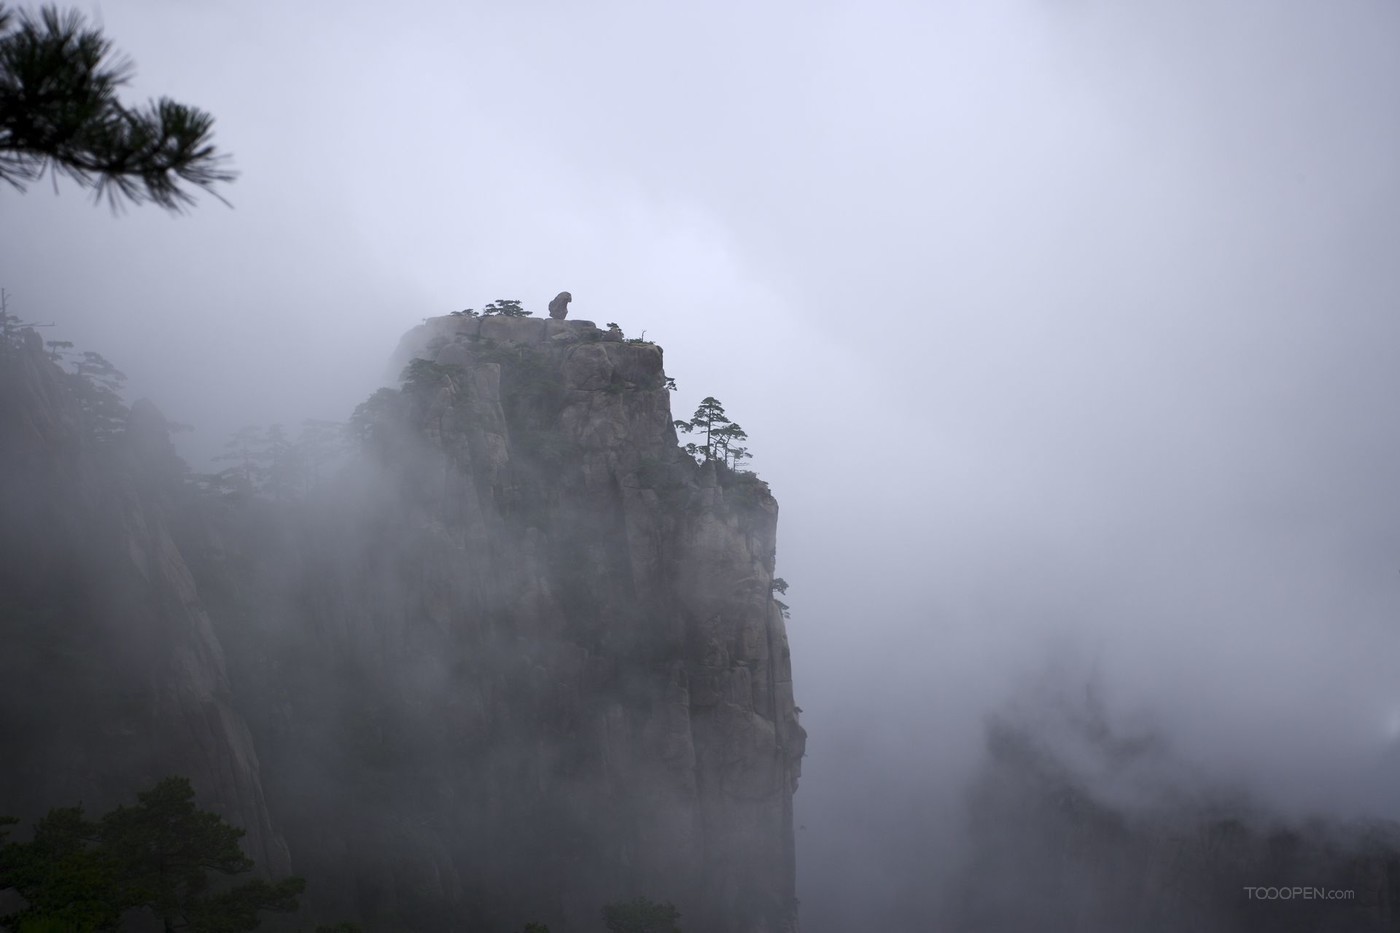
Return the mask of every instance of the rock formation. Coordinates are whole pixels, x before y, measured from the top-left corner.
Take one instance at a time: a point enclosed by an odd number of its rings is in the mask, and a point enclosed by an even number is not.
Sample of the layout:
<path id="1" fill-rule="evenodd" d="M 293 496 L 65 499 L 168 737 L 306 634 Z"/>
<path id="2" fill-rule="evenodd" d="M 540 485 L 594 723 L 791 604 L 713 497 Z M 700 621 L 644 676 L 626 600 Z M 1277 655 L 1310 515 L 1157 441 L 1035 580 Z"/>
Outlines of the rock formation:
<path id="1" fill-rule="evenodd" d="M 7 348 L 0 374 L 0 636 L 0 718 L 7 764 L 0 771 L 0 813 L 27 818 L 76 801 L 99 813 L 171 773 L 190 776 L 203 803 L 249 831 L 245 846 L 264 871 L 305 875 L 310 922 L 353 918 L 368 929 L 493 930 L 546 922 L 555 933 L 596 930 L 601 905 L 640 896 L 676 903 L 685 929 L 715 933 L 791 933 L 796 930 L 792 806 L 806 735 L 797 722 L 785 625 L 772 596 L 777 504 L 755 475 L 698 466 L 677 447 L 659 346 L 609 338 L 587 321 L 463 315 L 432 319 L 406 337 L 399 351 L 408 366 L 402 390 L 381 390 L 355 413 L 359 452 L 313 495 L 261 499 L 245 489 L 201 498 L 185 482 L 158 412 L 138 404 L 122 428 L 94 437 L 71 377 L 48 360 L 36 338 Z"/>
<path id="2" fill-rule="evenodd" d="M 33 331 L 0 345 L 0 478 L 0 655 L 0 814 L 32 819 L 54 806 L 84 804 L 89 813 L 100 813 L 171 773 L 192 778 L 202 803 L 247 830 L 245 848 L 262 870 L 284 875 L 290 867 L 286 845 L 272 827 L 262 792 L 259 763 L 247 725 L 235 709 L 221 647 L 197 596 L 191 574 L 170 532 L 179 467 L 160 416 L 150 404 L 137 404 L 122 434 L 104 441 L 94 438 L 76 386 L 82 382 L 53 365 Z"/>
<path id="3" fill-rule="evenodd" d="M 397 916 L 431 919 L 425 929 L 516 928 L 533 919 L 557 932 L 594 930 L 601 904 L 638 896 L 677 903 L 684 928 L 718 933 L 775 933 L 796 930 L 792 805 L 806 735 L 797 723 L 785 626 L 771 595 L 777 508 L 765 484 L 750 474 L 700 469 L 677 446 L 659 346 L 610 340 L 590 322 L 448 315 L 406 334 L 396 359 L 409 368 L 402 392 L 382 392 L 360 409 L 355 424 L 373 456 L 310 537 L 335 547 L 222 556 L 224 565 L 258 565 L 252 590 L 267 595 L 283 580 L 283 599 L 240 608 L 233 597 L 212 610 L 231 639 L 293 639 L 296 671 L 249 660 L 251 696 L 278 696 L 278 704 L 248 707 L 269 766 L 268 793 L 303 873 L 312 879 L 337 877 L 340 912 L 374 922 Z"/>
<path id="4" fill-rule="evenodd" d="M 568 306 L 572 299 L 570 292 L 565 291 L 558 294 L 555 298 L 551 300 L 548 306 L 549 315 L 553 319 L 558 320 L 562 320 L 567 316 Z"/>

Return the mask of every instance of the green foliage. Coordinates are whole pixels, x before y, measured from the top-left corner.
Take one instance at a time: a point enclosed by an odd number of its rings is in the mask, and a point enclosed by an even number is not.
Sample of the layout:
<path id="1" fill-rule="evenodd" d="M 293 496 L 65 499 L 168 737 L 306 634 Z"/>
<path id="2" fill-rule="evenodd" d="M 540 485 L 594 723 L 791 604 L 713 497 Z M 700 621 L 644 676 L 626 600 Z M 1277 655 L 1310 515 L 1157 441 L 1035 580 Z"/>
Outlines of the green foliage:
<path id="1" fill-rule="evenodd" d="M 421 397 L 445 385 L 455 388 L 461 375 L 461 366 L 441 364 L 425 359 L 418 358 L 412 360 L 404 369 L 400 376 L 404 395 Z"/>
<path id="2" fill-rule="evenodd" d="M 120 395 L 126 376 L 100 354 L 92 351 L 84 351 L 81 359 L 75 362 L 72 384 L 86 428 L 97 440 L 109 440 L 125 430 L 129 410 Z"/>
<path id="3" fill-rule="evenodd" d="M 0 851 L 0 887 L 13 890 L 26 901 L 26 907 L 20 912 L 0 918 L 0 923 L 11 929 L 30 929 L 44 922 L 76 930 L 111 929 L 118 922 L 122 909 L 115 867 L 111 860 L 91 847 L 98 837 L 98 827 L 84 818 L 81 807 L 54 809 L 36 823 L 33 840 L 25 844 L 8 843 Z"/>
<path id="4" fill-rule="evenodd" d="M 458 311 L 450 312 L 450 316 L 454 316 L 474 318 L 479 317 L 478 313 L 472 308 L 469 308 Z"/>
<path id="5" fill-rule="evenodd" d="M 212 145 L 213 118 L 200 110 L 162 97 L 142 107 L 128 107 L 117 101 L 117 90 L 130 82 L 134 69 L 129 60 L 112 55 L 112 43 L 75 12 L 62 13 L 54 6 L 14 13 L 0 4 L 0 178 L 21 190 L 47 171 L 70 178 L 116 206 L 122 198 L 138 204 L 148 201 L 174 211 L 194 202 L 186 184 L 211 192 L 216 184 L 231 182 L 237 174 L 222 167 L 225 159 Z"/>
<path id="6" fill-rule="evenodd" d="M 362 928 L 356 924 L 348 922 L 342 922 L 332 925 L 318 925 L 315 930 L 315 933 L 363 933 Z"/>
<path id="7" fill-rule="evenodd" d="M 741 461 L 751 456 L 741 444 L 748 436 L 740 426 L 727 417 L 722 404 L 715 397 L 705 397 L 697 408 L 693 418 L 688 422 L 677 420 L 672 423 L 682 433 L 704 432 L 704 443 L 687 443 L 683 449 L 699 462 L 715 462 L 736 470 Z M 668 388 L 674 388 L 673 382 Z"/>
<path id="8" fill-rule="evenodd" d="M 129 409 L 120 396 L 127 377 L 100 353 L 85 351 L 73 364 L 73 372 L 67 374 L 69 387 L 78 405 L 84 429 L 97 441 L 108 441 L 125 431 Z M 0 354 L 7 352 L 23 352 L 27 344 L 39 350 L 44 344 L 38 337 L 35 328 L 53 326 L 26 322 L 9 311 L 8 294 L 0 288 Z M 47 341 L 50 361 L 58 362 L 73 346 L 72 341 Z"/>
<path id="9" fill-rule="evenodd" d="M 23 351 L 33 340 L 42 345 L 35 328 L 53 326 L 48 324 L 38 324 L 22 320 L 19 316 L 9 312 L 9 296 L 6 290 L 0 288 L 0 354 L 10 351 Z"/>
<path id="10" fill-rule="evenodd" d="M 602 917 L 609 933 L 681 933 L 677 923 L 680 913 L 671 903 L 658 904 L 644 897 L 639 897 L 630 901 L 611 904 L 602 908 Z"/>
<path id="11" fill-rule="evenodd" d="M 774 577 L 772 581 L 772 592 L 786 595 L 788 588 L 788 584 L 782 577 Z M 790 607 L 784 602 L 774 597 L 774 602 L 780 610 L 781 614 L 784 619 L 790 619 Z"/>
<path id="12" fill-rule="evenodd" d="M 497 315 L 507 317 L 529 317 L 529 312 L 523 309 L 521 301 L 513 299 L 499 299 L 486 305 L 481 313 L 482 317 Z"/>
<path id="13" fill-rule="evenodd" d="M 750 457 L 746 447 L 740 446 L 740 442 L 747 440 L 747 435 L 737 423 L 730 423 L 712 432 L 714 443 L 712 457 L 723 462 L 732 469 L 736 469 L 741 461 Z"/>
<path id="14" fill-rule="evenodd" d="M 76 374 L 88 380 L 104 387 L 114 392 L 120 391 L 126 379 L 126 375 L 118 370 L 100 354 L 92 351 L 86 351 L 82 354 L 83 359 L 76 364 Z"/>
<path id="15" fill-rule="evenodd" d="M 13 890 L 26 902 L 22 911 L 0 919 L 11 930 L 54 928 L 79 931 L 115 929 L 129 911 L 150 911 L 167 930 L 181 929 L 196 933 L 238 933 L 256 928 L 262 911 L 295 912 L 305 880 L 291 877 L 274 883 L 259 879 L 216 889 L 211 873 L 232 876 L 252 870 L 253 864 L 238 847 L 244 832 L 195 807 L 193 790 L 187 778 L 171 777 L 139 795 L 136 807 L 120 806 L 95 823 L 87 820 L 80 807 L 55 809 L 36 823 L 34 838 L 28 843 L 6 843 L 0 850 L 0 887 Z"/>

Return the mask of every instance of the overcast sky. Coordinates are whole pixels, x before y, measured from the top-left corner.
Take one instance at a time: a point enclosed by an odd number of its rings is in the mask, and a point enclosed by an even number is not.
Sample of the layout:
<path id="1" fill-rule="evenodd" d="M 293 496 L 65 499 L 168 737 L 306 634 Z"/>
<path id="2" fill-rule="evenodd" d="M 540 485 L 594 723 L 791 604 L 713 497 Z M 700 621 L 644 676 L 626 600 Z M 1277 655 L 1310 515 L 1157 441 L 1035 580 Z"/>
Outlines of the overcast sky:
<path id="1" fill-rule="evenodd" d="M 136 96 L 169 95 L 210 110 L 241 179 L 185 217 L 137 208 L 115 217 L 69 184 L 0 192 L 0 278 L 15 312 L 112 359 L 173 420 L 197 425 L 183 443 L 196 461 L 242 424 L 344 417 L 380 382 L 398 335 L 427 316 L 514 297 L 538 313 L 561 288 L 574 293 L 570 316 L 615 323 L 664 345 L 678 417 L 713 393 L 749 433 L 756 467 L 782 503 L 778 572 L 789 581 L 796 688 L 812 738 L 800 799 L 805 904 L 831 897 L 811 881 L 880 846 L 878 803 L 954 787 L 976 757 L 981 718 L 1056 656 L 1095 672 L 1113 710 L 1157 724 L 1202 775 L 1250 781 L 1282 807 L 1400 816 L 1393 744 L 1400 731 L 1400 6 L 1391 0 L 1033 0 L 665 4 L 124 0 L 84 6 L 138 65 Z"/>

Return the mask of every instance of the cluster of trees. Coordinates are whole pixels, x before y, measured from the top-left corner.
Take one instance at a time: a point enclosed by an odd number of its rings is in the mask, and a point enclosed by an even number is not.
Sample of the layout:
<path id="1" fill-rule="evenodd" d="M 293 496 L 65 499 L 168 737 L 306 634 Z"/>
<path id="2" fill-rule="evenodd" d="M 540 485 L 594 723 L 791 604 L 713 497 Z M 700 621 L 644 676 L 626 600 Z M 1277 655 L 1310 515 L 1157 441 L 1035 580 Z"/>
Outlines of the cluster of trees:
<path id="1" fill-rule="evenodd" d="M 294 438 L 279 423 L 267 427 L 248 426 L 235 433 L 225 445 L 225 452 L 215 459 L 231 464 L 217 473 L 199 476 L 196 481 L 207 491 L 256 493 L 283 502 L 304 499 L 323 477 L 331 465 L 346 453 L 347 428 L 343 423 L 308 418 Z"/>
<path id="2" fill-rule="evenodd" d="M 6 842 L 9 830 L 17 820 L 0 818 L 0 888 L 15 891 L 26 903 L 20 910 L 0 918 L 0 926 L 13 931 L 49 930 L 92 931 L 119 929 L 124 919 L 152 915 L 166 931 L 183 930 L 193 933 L 237 933 L 257 927 L 260 912 L 295 912 L 299 907 L 297 899 L 305 890 L 305 879 L 293 877 L 271 882 L 256 878 L 232 885 L 225 880 L 252 870 L 255 864 L 238 847 L 244 831 L 196 808 L 189 780 L 172 776 L 139 795 L 136 807 L 120 806 L 95 821 L 87 819 L 81 806 L 54 809 L 36 823 L 30 842 Z"/>
<path id="3" fill-rule="evenodd" d="M 69 386 L 78 403 L 85 427 L 96 440 L 109 441 L 123 431 L 130 411 L 121 394 L 127 377 L 101 354 L 93 351 L 74 351 L 72 341 L 51 340 L 45 342 L 50 360 L 57 364 L 71 363 L 72 371 L 65 371 L 69 379 Z M 25 321 L 9 310 L 8 294 L 0 288 L 0 353 L 16 353 L 22 351 L 29 340 L 38 341 L 36 328 L 52 326 Z"/>
<path id="4" fill-rule="evenodd" d="M 152 917 L 168 933 L 239 933 L 257 928 L 265 912 L 295 913 L 307 885 L 303 878 L 232 880 L 253 870 L 255 864 L 239 848 L 244 831 L 195 806 L 193 789 L 187 778 L 171 776 L 138 795 L 137 806 L 120 806 L 96 820 L 88 819 L 81 806 L 54 809 L 35 823 L 29 842 L 7 841 L 17 819 L 0 817 L 0 892 L 12 891 L 25 902 L 18 910 L 0 917 L 0 928 L 17 933 L 88 933 L 121 929 L 124 923 Z M 638 898 L 604 906 L 601 917 L 608 933 L 680 933 L 675 906 Z M 356 924 L 346 922 L 316 927 L 316 933 L 362 933 Z M 530 923 L 523 933 L 549 933 L 546 926 Z"/>
<path id="5" fill-rule="evenodd" d="M 703 434 L 703 442 L 688 442 L 683 449 L 700 463 L 715 462 L 736 470 L 740 462 L 751 457 L 747 449 L 740 445 L 749 437 L 739 425 L 728 418 L 721 403 L 715 397 L 705 397 L 690 421 L 677 420 L 673 422 L 678 431 L 688 434 Z"/>
<path id="6" fill-rule="evenodd" d="M 487 304 L 480 313 L 470 307 L 459 311 L 451 312 L 451 316 L 480 317 L 498 316 L 509 317 L 529 317 L 529 312 L 524 309 L 520 300 L 512 299 L 499 299 Z"/>

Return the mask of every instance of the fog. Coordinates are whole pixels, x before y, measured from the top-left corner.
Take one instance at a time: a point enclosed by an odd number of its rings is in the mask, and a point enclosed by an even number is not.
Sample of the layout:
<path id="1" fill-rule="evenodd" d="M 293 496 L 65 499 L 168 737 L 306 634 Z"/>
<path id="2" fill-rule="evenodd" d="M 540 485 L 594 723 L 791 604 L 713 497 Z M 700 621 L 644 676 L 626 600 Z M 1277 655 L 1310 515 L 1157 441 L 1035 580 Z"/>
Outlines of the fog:
<path id="1" fill-rule="evenodd" d="M 114 214 L 68 183 L 0 193 L 0 276 L 13 312 L 110 359 L 172 420 L 196 426 L 179 443 L 199 469 L 242 424 L 344 417 L 382 381 L 397 337 L 424 317 L 516 297 L 537 314 L 561 288 L 573 292 L 572 317 L 617 323 L 664 346 L 677 418 L 713 394 L 748 432 L 755 466 L 782 503 L 777 572 L 788 581 L 795 684 L 811 739 L 798 799 L 799 882 L 806 933 L 840 930 L 940 876 L 959 827 L 963 786 L 980 762 L 986 718 L 1048 678 L 1094 685 L 1113 719 L 1163 736 L 1181 781 L 1242 787 L 1284 813 L 1400 817 L 1400 509 L 1397 423 L 1400 274 L 1400 9 L 1388 2 L 1091 2 L 709 4 L 684 10 L 650 4 L 239 4 L 128 0 L 86 7 L 137 65 L 136 96 L 168 95 L 211 111 L 240 180 L 182 217 L 143 207 Z"/>

